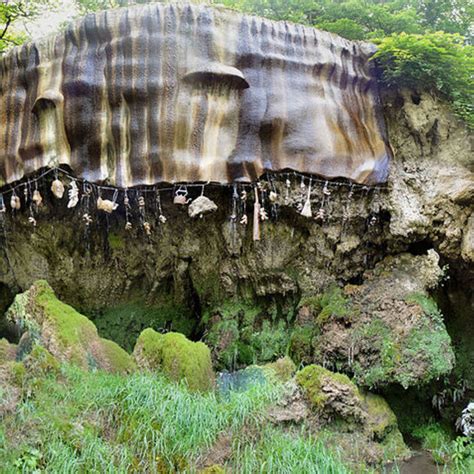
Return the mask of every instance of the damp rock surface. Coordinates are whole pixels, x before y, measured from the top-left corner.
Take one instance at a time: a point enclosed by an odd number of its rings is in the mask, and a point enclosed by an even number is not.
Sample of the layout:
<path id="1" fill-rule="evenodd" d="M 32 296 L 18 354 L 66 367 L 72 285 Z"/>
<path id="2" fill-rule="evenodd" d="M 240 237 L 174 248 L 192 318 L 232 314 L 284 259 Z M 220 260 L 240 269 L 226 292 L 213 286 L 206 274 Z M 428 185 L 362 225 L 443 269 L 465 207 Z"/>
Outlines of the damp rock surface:
<path id="1" fill-rule="evenodd" d="M 60 301 L 46 281 L 41 280 L 34 283 L 30 289 L 16 296 L 14 301 L 7 313 L 7 318 L 18 326 L 23 333 L 18 348 L 17 357 L 22 359 L 38 352 L 37 345 L 41 346 L 59 360 L 63 362 L 67 361 L 85 368 L 93 369 L 98 368 L 113 372 L 128 372 L 134 369 L 134 365 L 129 355 L 114 342 L 100 338 L 93 323 L 70 306 Z"/>

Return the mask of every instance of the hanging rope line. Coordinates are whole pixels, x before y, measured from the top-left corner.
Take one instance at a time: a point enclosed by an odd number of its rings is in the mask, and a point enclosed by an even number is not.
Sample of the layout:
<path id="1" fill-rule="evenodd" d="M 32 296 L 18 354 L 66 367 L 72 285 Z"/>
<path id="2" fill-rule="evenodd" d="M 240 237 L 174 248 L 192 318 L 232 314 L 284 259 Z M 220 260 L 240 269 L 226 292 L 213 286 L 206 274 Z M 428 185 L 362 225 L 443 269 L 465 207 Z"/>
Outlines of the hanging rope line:
<path id="1" fill-rule="evenodd" d="M 36 228 L 40 207 L 45 204 L 38 185 L 44 182 L 48 176 L 52 175 L 53 179 L 48 187 L 55 198 L 60 200 L 66 195 L 68 209 L 78 207 L 81 214 L 86 240 L 90 232 L 89 228 L 95 218 L 95 210 L 105 213 L 108 226 L 108 216 L 119 208 L 119 200 L 125 219 L 125 231 L 131 231 L 134 227 L 132 219 L 135 214 L 139 227 L 148 237 L 152 235 L 154 220 L 157 228 L 166 223 L 168 219 L 163 212 L 161 194 L 170 191 L 173 204 L 186 207 L 191 218 L 216 211 L 219 207 L 205 195 L 206 187 L 211 187 L 231 189 L 232 200 L 230 220 L 232 224 L 232 232 L 235 233 L 237 223 L 244 227 L 253 222 L 253 240 L 257 241 L 261 239 L 262 223 L 270 219 L 274 221 L 278 218 L 280 205 L 294 207 L 301 216 L 323 222 L 334 216 L 332 194 L 336 188 L 347 188 L 347 199 L 343 200 L 342 222 L 344 226 L 351 213 L 349 207 L 355 193 L 365 201 L 370 192 L 374 198 L 388 186 L 368 186 L 346 181 L 333 181 L 291 171 L 273 174 L 267 173 L 254 183 L 238 182 L 227 184 L 208 182 L 184 183 L 175 183 L 171 186 L 160 187 L 159 183 L 154 185 L 125 188 L 103 184 L 92 183 L 76 176 L 63 168 L 57 167 L 47 169 L 36 176 L 26 177 L 17 183 L 7 185 L 0 189 L 0 216 L 2 220 L 6 212 L 6 202 L 9 203 L 13 216 L 23 207 L 29 212 L 28 222 Z M 249 196 L 253 201 L 253 220 L 249 219 L 247 211 L 247 203 Z M 368 225 L 373 226 L 378 221 L 372 211 L 368 218 Z M 194 198 L 189 196 L 188 189 L 198 188 L 198 196 Z M 63 182 L 60 178 L 69 178 L 69 182 Z M 311 206 L 317 203 L 317 213 Z M 152 192 L 153 199 L 145 199 Z M 231 239 L 235 247 L 235 234 Z M 5 199 L 5 195 L 10 195 L 10 199 Z M 108 191 L 110 199 L 105 197 Z M 356 215 L 364 215 L 361 211 Z"/>

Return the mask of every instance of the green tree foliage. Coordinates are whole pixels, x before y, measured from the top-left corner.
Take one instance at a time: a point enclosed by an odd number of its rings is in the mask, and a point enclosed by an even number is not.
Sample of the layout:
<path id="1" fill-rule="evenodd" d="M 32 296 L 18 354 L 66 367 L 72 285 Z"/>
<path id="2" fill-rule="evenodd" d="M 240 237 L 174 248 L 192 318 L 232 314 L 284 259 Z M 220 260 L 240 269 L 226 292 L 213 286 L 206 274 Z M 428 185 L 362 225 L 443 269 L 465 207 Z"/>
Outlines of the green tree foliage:
<path id="1" fill-rule="evenodd" d="M 472 79 L 474 75 L 474 46 L 464 44 L 464 38 L 459 35 L 440 32 L 420 34 L 403 33 L 386 37 L 378 41 L 379 48 L 374 57 L 378 59 L 383 66 L 382 83 L 389 87 L 407 87 L 413 89 L 423 89 L 436 91 L 452 103 L 455 111 L 460 117 L 464 118 L 470 127 L 474 129 L 474 88 Z"/>
<path id="2" fill-rule="evenodd" d="M 57 8 L 59 4 L 59 0 L 2 0 L 0 3 L 0 54 L 10 47 L 21 44 L 29 38 L 26 32 L 18 28 L 18 24 L 22 21 L 27 20 L 31 20 L 38 17 L 46 10 L 51 10 Z"/>
<path id="3" fill-rule="evenodd" d="M 380 49 L 376 56 L 383 70 L 382 84 L 391 87 L 406 87 L 438 93 L 452 102 L 456 112 L 472 126 L 473 121 L 472 62 L 472 45 L 474 41 L 474 2 L 470 0 L 207 0 L 213 4 L 220 4 L 239 11 L 263 16 L 275 20 L 286 20 L 309 25 L 338 34 L 351 40 L 368 40 L 376 42 Z M 0 53 L 10 45 L 19 44 L 25 40 L 25 35 L 12 27 L 17 20 L 38 15 L 50 4 L 61 0 L 4 0 L 0 5 Z M 74 0 L 81 15 L 93 11 L 148 2 L 150 0 Z M 196 3 L 207 3 L 206 0 L 195 0 Z"/>
<path id="4" fill-rule="evenodd" d="M 473 60 L 474 22 L 474 2 L 470 0 L 318 0 L 312 1 L 286 0 L 217 0 L 218 2 L 245 12 L 253 13 L 274 19 L 300 22 L 333 32 L 352 40 L 370 40 L 378 44 L 379 50 L 375 56 L 382 68 L 382 85 L 389 87 L 407 87 L 417 90 L 426 90 L 440 95 L 451 102 L 456 113 L 465 120 L 470 127 L 474 128 Z"/>

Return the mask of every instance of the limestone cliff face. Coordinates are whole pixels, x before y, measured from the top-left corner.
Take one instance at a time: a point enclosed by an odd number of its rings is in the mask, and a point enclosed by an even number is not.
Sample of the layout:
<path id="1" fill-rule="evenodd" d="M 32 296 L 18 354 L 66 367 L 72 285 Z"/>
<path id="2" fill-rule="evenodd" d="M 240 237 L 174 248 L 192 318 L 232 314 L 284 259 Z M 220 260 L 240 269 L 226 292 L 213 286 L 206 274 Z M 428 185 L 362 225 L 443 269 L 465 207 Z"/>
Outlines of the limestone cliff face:
<path id="1" fill-rule="evenodd" d="M 69 165 L 77 175 L 94 182 L 107 180 L 116 186 L 125 187 L 162 182 L 212 181 L 217 182 L 254 181 L 265 171 L 293 170 L 330 177 L 345 177 L 361 183 L 378 183 L 386 180 L 390 154 L 373 67 L 369 59 L 375 48 L 368 43 L 354 42 L 316 29 L 258 18 L 201 5 L 152 4 L 91 14 L 52 38 L 15 49 L 0 60 L 0 180 L 9 183 L 44 166 Z"/>
<path id="2" fill-rule="evenodd" d="M 48 197 L 48 182 L 43 190 L 47 204 L 37 217 L 38 225 L 34 229 L 27 221 L 27 214 L 6 215 L 0 279 L 6 304 L 14 292 L 27 289 L 38 278 L 47 279 L 60 298 L 93 318 L 100 329 L 137 335 L 146 324 L 201 336 L 212 323 L 216 308 L 236 299 L 260 307 L 257 319 L 269 317 L 284 318 L 291 321 L 300 298 L 321 294 L 333 283 L 363 283 L 365 272 L 387 257 L 402 253 L 423 254 L 432 248 L 440 257 L 439 267 L 448 264 L 451 279 L 446 288 L 452 303 L 462 287 L 464 305 L 472 305 L 473 267 L 472 217 L 474 198 L 474 167 L 468 132 L 451 114 L 447 106 L 428 95 L 415 96 L 408 93 L 385 98 L 385 113 L 391 142 L 395 151 L 387 188 L 373 193 L 358 189 L 351 197 L 348 187 L 331 187 L 330 199 L 324 198 L 323 185 L 313 185 L 311 192 L 314 212 L 324 202 L 326 217 L 323 221 L 302 217 L 296 207 L 307 198 L 308 180 L 304 192 L 292 176 L 288 201 L 284 182 L 276 183 L 279 205 L 277 219 L 262 223 L 262 241 L 253 243 L 250 228 L 233 223 L 230 218 L 232 211 L 231 192 L 225 188 L 206 188 L 206 194 L 220 206 L 216 213 L 196 219 L 189 218 L 186 208 L 171 204 L 172 193 L 163 197 L 162 205 L 168 221 L 161 226 L 149 207 L 152 235 L 148 237 L 138 228 L 126 233 L 123 213 L 117 212 L 110 216 L 97 213 L 87 235 L 79 212 L 66 209 L 65 202 Z"/>

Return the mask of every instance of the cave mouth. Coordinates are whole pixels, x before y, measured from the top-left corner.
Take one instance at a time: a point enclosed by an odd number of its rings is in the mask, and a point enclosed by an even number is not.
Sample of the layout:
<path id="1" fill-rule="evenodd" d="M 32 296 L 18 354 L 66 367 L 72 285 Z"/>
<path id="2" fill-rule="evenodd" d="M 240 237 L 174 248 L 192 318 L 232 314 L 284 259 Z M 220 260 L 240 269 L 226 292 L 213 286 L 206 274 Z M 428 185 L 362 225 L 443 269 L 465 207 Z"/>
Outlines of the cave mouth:
<path id="1" fill-rule="evenodd" d="M 133 352 L 137 339 L 143 330 L 151 328 L 158 332 L 176 332 L 184 334 L 187 338 L 193 341 L 198 341 L 203 337 L 203 332 L 200 326 L 201 319 L 199 310 L 191 305 L 188 306 L 170 301 L 154 304 L 146 304 L 141 300 L 133 299 L 123 303 L 96 311 L 83 313 L 95 324 L 101 337 L 114 341 L 128 352 Z"/>
<path id="2" fill-rule="evenodd" d="M 104 338 L 114 341 L 128 352 L 133 352 L 137 339 L 143 330 L 151 328 L 158 332 L 176 332 L 184 334 L 187 338 L 193 341 L 199 341 L 203 336 L 203 330 L 201 326 L 201 302 L 187 271 L 179 280 L 179 287 L 176 289 L 176 280 L 171 276 L 162 283 L 158 289 L 151 295 L 150 291 L 140 286 L 143 281 L 134 281 L 135 289 L 121 302 L 96 310 L 78 309 L 96 325 L 99 335 Z"/>
<path id="3" fill-rule="evenodd" d="M 409 244 L 407 251 L 413 255 L 418 256 L 423 255 L 427 255 L 429 250 L 433 249 L 434 248 L 433 243 L 430 239 L 424 239 L 422 240 L 416 241 Z"/>

